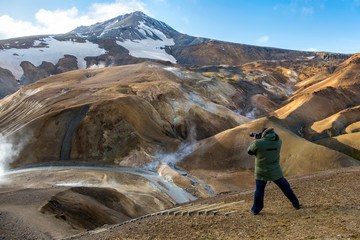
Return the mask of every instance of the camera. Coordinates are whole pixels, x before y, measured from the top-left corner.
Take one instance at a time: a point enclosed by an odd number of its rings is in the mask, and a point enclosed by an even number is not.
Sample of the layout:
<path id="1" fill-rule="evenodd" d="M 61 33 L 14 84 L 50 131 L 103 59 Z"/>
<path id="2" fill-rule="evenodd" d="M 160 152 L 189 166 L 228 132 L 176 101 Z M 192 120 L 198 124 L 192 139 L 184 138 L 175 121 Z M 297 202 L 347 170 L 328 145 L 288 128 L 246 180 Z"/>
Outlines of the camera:
<path id="1" fill-rule="evenodd" d="M 258 133 L 250 132 L 249 136 L 252 137 L 254 137 L 256 139 L 261 139 L 261 133 Z"/>
<path id="2" fill-rule="evenodd" d="M 250 137 L 254 137 L 256 139 L 261 139 L 262 135 L 262 133 L 268 128 L 262 128 L 264 129 L 260 132 L 259 133 L 251 132 L 249 134 Z"/>

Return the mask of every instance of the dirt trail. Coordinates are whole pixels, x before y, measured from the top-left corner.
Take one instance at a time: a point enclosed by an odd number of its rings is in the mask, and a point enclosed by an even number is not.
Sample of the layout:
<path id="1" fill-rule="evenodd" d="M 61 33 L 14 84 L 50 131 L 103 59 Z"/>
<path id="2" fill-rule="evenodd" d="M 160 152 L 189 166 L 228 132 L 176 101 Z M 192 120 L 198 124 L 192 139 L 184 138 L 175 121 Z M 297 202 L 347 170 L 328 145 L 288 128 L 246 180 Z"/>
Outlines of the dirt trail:
<path id="1" fill-rule="evenodd" d="M 202 204 L 239 202 L 234 213 L 226 216 L 222 213 L 215 215 L 197 214 L 190 216 L 180 214 L 176 216 L 158 215 L 146 218 L 98 233 L 87 233 L 75 239 L 360 239 L 360 190 L 360 167 L 327 171 L 311 175 L 288 178 L 302 205 L 302 209 L 296 211 L 275 185 L 271 182 L 266 189 L 264 210 L 257 216 L 252 215 L 249 210 L 252 204 L 253 192 L 234 193 L 203 200 L 199 200 L 193 204 Z"/>

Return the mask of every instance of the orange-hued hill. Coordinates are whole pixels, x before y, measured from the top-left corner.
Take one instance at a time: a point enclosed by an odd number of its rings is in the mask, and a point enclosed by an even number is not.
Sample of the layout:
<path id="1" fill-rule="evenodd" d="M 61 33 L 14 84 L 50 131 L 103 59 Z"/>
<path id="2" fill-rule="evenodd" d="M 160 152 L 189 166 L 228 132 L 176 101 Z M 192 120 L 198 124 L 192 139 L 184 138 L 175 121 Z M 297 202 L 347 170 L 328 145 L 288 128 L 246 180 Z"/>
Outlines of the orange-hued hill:
<path id="1" fill-rule="evenodd" d="M 253 139 L 248 136 L 250 131 L 260 131 L 265 127 L 273 127 L 282 139 L 283 145 L 281 152 L 281 165 L 286 176 L 299 175 L 307 173 L 320 171 L 328 169 L 352 166 L 356 166 L 360 164 L 359 162 L 351 157 L 323 146 L 308 141 L 293 133 L 287 129 L 283 122 L 273 117 L 259 119 L 220 133 L 212 137 L 203 140 L 197 143 L 194 151 L 177 164 L 178 167 L 184 169 L 198 177 L 205 182 L 209 182 L 210 174 L 208 173 L 221 171 L 225 172 L 230 171 L 242 170 L 245 176 L 247 176 L 246 169 L 252 169 L 254 166 L 254 159 L 247 154 L 247 148 Z M 232 186 L 219 180 L 212 181 L 210 186 L 219 192 L 232 190 Z"/>
<path id="2" fill-rule="evenodd" d="M 226 181 L 233 182 L 226 171 L 243 171 L 243 176 L 247 176 L 243 185 L 247 187 L 252 177 L 249 171 L 253 168 L 253 159 L 247 155 L 246 150 L 252 139 L 247 134 L 252 131 L 259 131 L 265 126 L 274 126 L 284 140 L 282 155 L 282 164 L 286 175 L 295 175 L 337 167 L 355 165 L 359 163 L 350 157 L 308 141 L 314 136 L 321 136 L 326 132 L 344 130 L 336 128 L 335 123 L 346 126 L 357 122 L 357 107 L 350 107 L 359 102 L 357 80 L 359 55 L 355 55 L 337 67 L 334 72 L 325 71 L 323 78 L 318 74 L 308 80 L 300 81 L 299 74 L 294 71 L 287 62 L 285 67 L 264 62 L 248 63 L 237 67 L 227 66 L 183 67 L 150 62 L 107 68 L 72 71 L 46 78 L 23 88 L 16 93 L 2 100 L 0 128 L 5 136 L 20 149 L 16 159 L 10 164 L 14 166 L 58 160 L 76 160 L 101 162 L 126 166 L 143 166 L 155 161 L 161 161 L 159 154 L 171 154 L 182 149 L 183 145 L 192 145 L 188 153 L 180 153 L 179 158 L 167 164 L 174 164 L 190 172 L 195 177 L 206 183 L 213 178 L 199 179 L 208 176 L 216 176 L 218 180 L 211 180 L 212 188 L 221 189 L 217 184 L 226 185 Z M 234 182 L 225 191 L 237 188 L 243 184 Z M 273 116 L 252 120 L 265 115 Z M 296 89 L 296 85 L 302 86 L 291 94 Z M 300 69 L 295 63 L 293 68 Z"/>
<path id="3" fill-rule="evenodd" d="M 287 100 L 285 105 L 276 111 L 276 114 L 279 119 L 285 119 L 292 125 L 297 126 L 304 125 L 321 120 L 347 108 L 358 105 L 360 103 L 359 84 L 358 82 L 360 77 L 360 54 L 356 54 L 343 63 L 331 74 L 326 74 L 325 77 L 315 76 L 312 80 L 308 80 L 306 84 L 301 86 L 301 88 L 292 94 L 292 97 Z"/>
<path id="4" fill-rule="evenodd" d="M 288 95 L 297 80 L 279 72 L 262 69 L 248 71 L 246 67 L 220 67 L 189 69 L 177 66 L 169 66 L 148 62 L 139 64 L 91 70 L 79 70 L 53 76 L 24 87 L 20 91 L 1 100 L 0 126 L 2 133 L 23 149 L 13 163 L 13 167 L 36 162 L 72 159 L 102 161 L 132 166 L 141 165 L 153 160 L 153 155 L 159 152 L 173 152 L 182 144 L 206 138 L 249 121 L 256 117 L 265 115 L 277 108 L 279 103 Z M 282 85 L 276 82 L 276 76 L 281 76 Z"/>
<path id="5" fill-rule="evenodd" d="M 95 70 L 83 70 L 65 73 L 42 80 L 23 88 L 18 92 L 2 100 L 0 128 L 3 134 L 11 137 L 13 142 L 19 143 L 27 140 L 22 151 L 14 164 L 19 166 L 28 163 L 64 159 L 77 159 L 115 162 L 130 165 L 140 165 L 151 160 L 149 156 L 159 151 L 168 152 L 173 152 L 182 141 L 190 138 L 199 139 L 210 136 L 248 121 L 246 117 L 237 114 L 227 107 L 235 108 L 247 99 L 233 85 L 223 82 L 218 82 L 199 74 L 198 78 L 181 78 L 161 65 L 150 63 L 141 64 Z M 225 90 L 216 92 L 205 84 L 208 81 L 221 85 Z"/>
<path id="6" fill-rule="evenodd" d="M 44 237 L 61 238 L 109 224 L 118 224 L 130 219 L 153 213 L 196 198 L 209 198 L 231 192 L 247 191 L 254 186 L 254 159 L 247 154 L 247 148 L 251 142 L 250 132 L 258 132 L 265 127 L 273 127 L 283 141 L 281 156 L 281 165 L 285 176 L 294 177 L 332 169 L 360 166 L 358 137 L 360 96 L 359 79 L 359 55 L 355 55 L 339 65 L 325 66 L 320 64 L 316 67 L 307 61 L 259 61 L 238 65 L 186 66 L 150 61 L 129 65 L 104 68 L 69 71 L 40 80 L 24 87 L 0 101 L 0 116 L 1 144 L 12 153 L 4 159 L 10 169 L 19 168 L 17 172 L 10 172 L 0 184 L 0 202 L 5 204 L 0 210 L 0 221 L 6 216 L 6 229 L 13 229 L 11 224 L 23 218 L 21 227 L 34 237 Z M 22 199 L 26 196 L 38 196 L 34 202 L 25 205 Z M 36 219 L 32 227 L 28 227 L 31 218 Z M 31 170 L 27 168 L 41 166 Z"/>

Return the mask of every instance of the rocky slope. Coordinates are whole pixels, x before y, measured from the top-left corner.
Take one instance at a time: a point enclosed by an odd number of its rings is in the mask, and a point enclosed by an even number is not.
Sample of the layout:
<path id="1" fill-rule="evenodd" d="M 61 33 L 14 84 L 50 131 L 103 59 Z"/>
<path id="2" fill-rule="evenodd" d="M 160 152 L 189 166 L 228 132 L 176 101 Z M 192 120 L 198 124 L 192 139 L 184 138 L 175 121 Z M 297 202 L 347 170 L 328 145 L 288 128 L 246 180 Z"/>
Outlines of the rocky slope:
<path id="1" fill-rule="evenodd" d="M 43 216 L 46 220 L 42 220 L 33 213 L 30 220 L 24 217 L 20 218 L 12 209 L 18 209 L 22 205 L 26 206 L 22 213 L 29 212 L 30 205 L 41 206 L 44 196 L 51 194 L 50 190 L 37 191 L 38 195 L 36 202 L 24 201 L 20 198 L 26 194 L 27 199 L 31 192 L 27 191 L 6 192 L 0 191 L 0 224 L 4 227 L 0 233 L 0 237 L 15 239 L 110 239 L 167 239 L 171 238 L 182 239 L 275 239 L 360 239 L 359 224 L 360 204 L 358 196 L 354 194 L 360 190 L 359 168 L 343 168 L 345 169 L 327 171 L 314 174 L 288 178 L 302 205 L 301 210 L 295 210 L 277 187 L 273 183 L 267 186 L 265 194 L 265 206 L 260 215 L 255 216 L 250 213 L 253 197 L 253 190 L 226 194 L 209 199 L 199 200 L 192 204 L 198 208 L 208 209 L 212 206 L 232 206 L 232 211 L 225 216 L 226 211 L 219 211 L 217 215 L 209 214 L 193 215 L 189 216 L 159 215 L 152 216 L 122 225 L 109 223 L 92 231 L 87 231 L 67 228 L 65 217 L 59 217 L 56 221 L 56 231 L 52 226 L 55 218 L 47 218 L 48 214 Z M 74 188 L 76 189 L 67 190 L 67 194 L 72 191 L 83 194 L 90 190 Z M 11 201 L 3 205 L 3 201 L 11 197 Z M 177 210 L 185 209 L 184 204 L 178 206 Z M 95 198 L 99 201 L 99 197 Z"/>
<path id="2" fill-rule="evenodd" d="M 221 66 L 195 67 L 188 68 L 149 63 L 99 69 L 74 71 L 54 76 L 24 87 L 17 93 L 3 99 L 1 103 L 1 118 L 0 125 L 2 132 L 17 154 L 12 156 L 11 167 L 44 162 L 76 160 L 99 162 L 121 166 L 137 166 L 149 168 L 198 197 L 208 197 L 212 195 L 246 188 L 252 184 L 253 159 L 245 152 L 252 139 L 247 135 L 251 131 L 259 131 L 264 127 L 274 127 L 284 141 L 281 157 L 281 162 L 285 175 L 299 175 L 317 171 L 358 165 L 356 145 L 344 140 L 313 143 L 305 140 L 296 130 L 305 123 L 279 118 L 275 115 L 252 120 L 266 114 L 271 115 L 290 94 L 299 80 L 294 72 L 280 66 L 273 68 L 263 63 L 246 64 L 240 67 Z M 298 105 L 290 105 L 297 101 L 296 92 L 292 95 L 294 99 L 278 110 L 292 106 L 296 113 Z M 355 135 L 346 134 L 345 140 Z M 312 101 L 312 94 L 305 95 Z M 338 73 L 335 71 L 329 78 Z M 310 88 L 315 85 L 307 84 Z M 341 104 L 340 97 L 337 104 Z"/>
<path id="3" fill-rule="evenodd" d="M 27 164 L 70 159 L 101 162 L 126 166 L 150 166 L 155 170 L 161 163 L 187 172 L 193 178 L 190 182 L 174 172 L 167 174 L 169 178 L 179 178 L 179 184 L 187 188 L 198 182 L 204 183 L 216 194 L 248 186 L 252 178 L 253 159 L 246 154 L 246 149 L 252 139 L 247 135 L 251 131 L 259 131 L 264 127 L 275 127 L 285 142 L 282 153 L 282 165 L 286 175 L 294 175 L 347 166 L 360 165 L 353 157 L 358 153 L 348 153 L 353 146 L 346 147 L 342 144 L 329 148 L 305 140 L 302 136 L 307 128 L 325 117 L 347 108 L 356 103 L 358 94 L 356 82 L 358 67 L 355 55 L 336 69 L 333 73 L 327 72 L 323 78 L 315 76 L 296 90 L 296 84 L 302 83 L 297 72 L 280 65 L 273 66 L 267 62 L 255 62 L 237 66 L 224 66 L 182 67 L 178 65 L 165 65 L 150 62 L 116 67 L 68 72 L 47 78 L 25 87 L 15 94 L 7 97 L 1 101 L 0 126 L 2 133 L 19 153 L 12 160 L 11 166 L 22 166 Z M 203 197 L 204 189 L 195 188 L 193 194 Z M 234 182 L 234 176 L 239 173 L 243 180 Z M 336 97 L 328 95 L 328 90 L 337 93 Z M 355 116 L 353 120 L 346 122 L 347 126 L 357 121 Z M 269 114 L 273 116 L 250 121 Z M 341 80 L 344 75 L 355 77 Z M 326 128 L 318 133 L 322 135 Z M 339 146 L 346 150 L 341 151 Z"/>
<path id="4" fill-rule="evenodd" d="M 320 74 L 306 80 L 297 84 L 300 88 L 286 101 L 286 105 L 276 111 L 276 115 L 295 131 L 297 129 L 301 136 L 309 140 L 347 154 L 352 157 L 359 159 L 358 153 L 359 149 L 356 144 L 349 144 L 357 141 L 355 138 L 356 134 L 351 134 L 358 132 L 359 115 L 358 111 L 359 101 L 359 87 L 358 83 L 360 66 L 359 63 L 359 54 L 356 54 L 343 63 L 331 74 Z M 346 139 L 346 144 L 336 139 Z"/>
<path id="5" fill-rule="evenodd" d="M 240 68 L 223 67 L 199 68 L 192 71 L 182 68 L 150 63 L 141 64 L 92 70 L 81 70 L 58 75 L 37 82 L 4 99 L 1 103 L 1 118 L 0 125 L 3 134 L 8 136 L 15 145 L 26 141 L 23 150 L 14 164 L 21 165 L 28 163 L 62 159 L 93 159 L 132 165 L 141 165 L 153 160 L 151 156 L 159 152 L 174 152 L 181 144 L 203 139 L 251 120 L 245 116 L 253 118 L 266 114 L 274 110 L 290 91 L 296 80 L 286 80 L 287 88 L 277 83 L 274 72 L 259 71 L 251 73 Z M 275 90 L 264 87 L 265 83 L 274 85 Z M 258 94 L 266 91 L 267 97 Z M 284 82 L 287 76 L 283 76 Z"/>
<path id="6" fill-rule="evenodd" d="M 354 193 L 359 190 L 359 167 L 334 171 L 329 171 L 307 176 L 292 178 L 290 182 L 302 205 L 301 210 L 295 210 L 274 183 L 266 187 L 265 196 L 265 206 L 263 212 L 257 216 L 252 215 L 250 210 L 253 198 L 253 192 L 243 192 L 221 196 L 213 199 L 197 202 L 202 204 L 223 202 L 228 203 L 237 202 L 237 210 L 226 217 L 221 211 L 217 216 L 202 215 L 198 216 L 158 216 L 144 219 L 96 234 L 86 234 L 82 237 L 73 239 L 167 239 L 171 238 L 182 239 L 298 239 L 360 239 L 360 233 L 358 228 L 360 211 L 359 206 L 359 198 Z"/>
<path id="7" fill-rule="evenodd" d="M 276 111 L 277 115 L 280 119 L 287 119 L 291 122 L 293 117 L 295 122 L 306 125 L 305 124 L 317 121 L 323 119 L 344 109 L 355 106 L 359 104 L 359 88 L 358 84 L 360 64 L 359 63 L 359 54 L 356 54 L 343 63 L 331 74 L 322 78 L 315 77 L 315 81 L 311 79 L 307 80 L 308 84 L 302 87 L 294 93 L 292 97 L 287 100 L 288 103 L 282 108 Z"/>
<path id="8" fill-rule="evenodd" d="M 9 173 L 0 180 L 0 223 L 2 227 L 0 238 L 15 239 L 19 238 L 28 239 L 56 239 L 78 233 L 88 229 L 93 229 L 108 224 L 113 224 L 125 221 L 170 207 L 177 203 L 193 200 L 191 196 L 178 188 L 171 189 L 173 185 L 153 173 L 131 169 L 122 169 L 101 167 L 100 165 L 78 164 L 69 166 L 55 166 L 43 165 L 36 168 L 24 169 Z"/>

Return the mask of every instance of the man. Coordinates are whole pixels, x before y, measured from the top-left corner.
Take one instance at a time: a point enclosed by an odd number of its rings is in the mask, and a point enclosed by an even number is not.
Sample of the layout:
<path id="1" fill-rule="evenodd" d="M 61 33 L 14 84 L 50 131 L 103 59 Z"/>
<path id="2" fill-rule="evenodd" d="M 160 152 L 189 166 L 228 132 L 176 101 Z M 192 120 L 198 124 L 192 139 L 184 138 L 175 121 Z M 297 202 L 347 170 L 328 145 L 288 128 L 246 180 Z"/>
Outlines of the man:
<path id="1" fill-rule="evenodd" d="M 282 191 L 285 195 L 291 202 L 295 209 L 300 209 L 300 205 L 297 198 L 286 179 L 283 177 L 283 173 L 280 164 L 280 153 L 282 142 L 278 135 L 276 133 L 273 128 L 264 128 L 261 133 L 261 138 L 254 140 L 248 148 L 248 154 L 255 155 L 255 169 L 256 189 L 254 197 L 254 203 L 251 209 L 252 213 L 256 216 L 263 209 L 264 193 L 265 187 L 268 181 L 273 181 Z"/>

